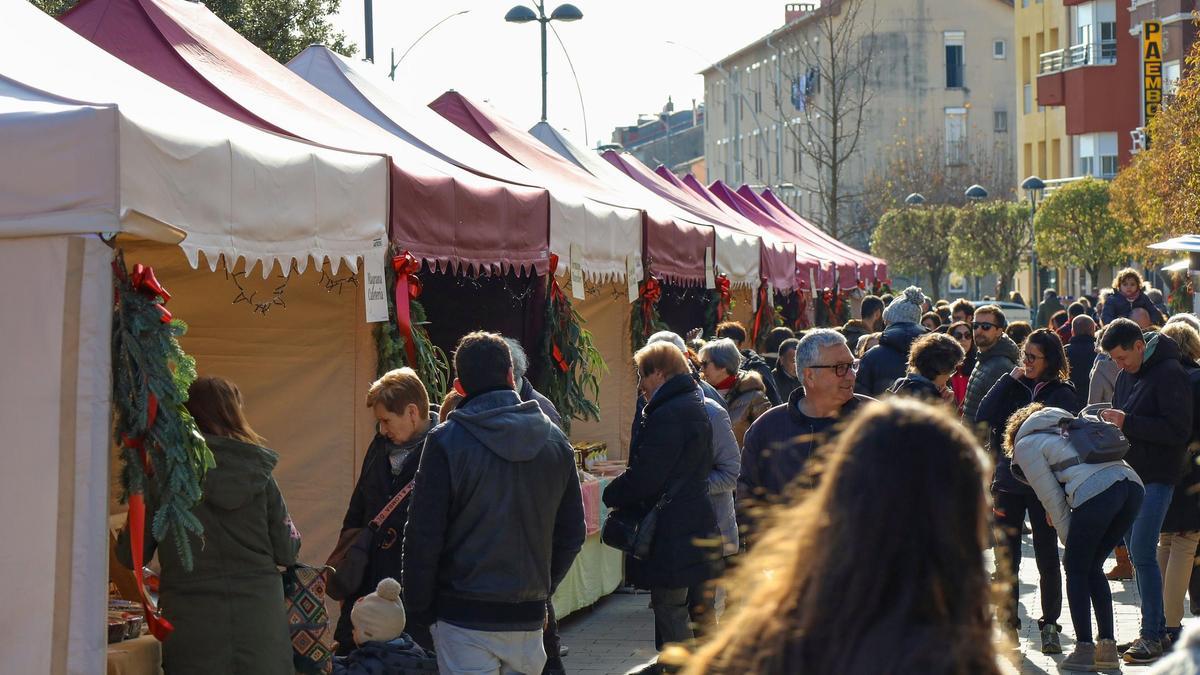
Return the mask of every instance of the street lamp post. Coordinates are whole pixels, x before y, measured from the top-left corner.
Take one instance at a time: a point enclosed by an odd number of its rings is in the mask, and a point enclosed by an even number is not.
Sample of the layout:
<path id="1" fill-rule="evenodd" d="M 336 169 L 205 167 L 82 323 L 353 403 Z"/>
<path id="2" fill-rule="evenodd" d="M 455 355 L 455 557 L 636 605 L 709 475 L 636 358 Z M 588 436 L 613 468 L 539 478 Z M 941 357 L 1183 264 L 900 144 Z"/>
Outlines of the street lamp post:
<path id="1" fill-rule="evenodd" d="M 394 59 L 394 49 L 391 59 L 389 78 L 394 81 L 395 77 L 395 72 L 406 56 L 428 35 L 444 23 L 457 16 L 463 15 L 472 11 L 468 9 L 455 12 L 445 17 L 434 24 L 418 37 L 405 51 L 398 60 Z"/>
<path id="2" fill-rule="evenodd" d="M 969 201 L 982 201 L 987 199 L 989 195 L 988 191 L 979 184 L 974 184 L 965 190 L 964 195 Z M 974 295 L 978 298 L 980 294 L 980 279 L 977 275 L 974 279 L 975 283 L 975 291 Z"/>
<path id="3" fill-rule="evenodd" d="M 907 196 L 904 200 L 905 204 L 911 206 L 919 206 L 925 204 L 926 200 L 922 194 L 914 192 Z"/>
<path id="4" fill-rule="evenodd" d="M 1021 187 L 1026 193 L 1031 205 L 1030 223 L 1031 243 L 1031 262 L 1032 278 L 1030 303 L 1040 302 L 1040 272 L 1036 252 L 1034 219 L 1038 200 L 1045 188 L 1045 182 L 1035 175 L 1031 175 L 1022 182 Z"/>
<path id="5" fill-rule="evenodd" d="M 511 8 L 504 17 L 507 22 L 521 24 L 536 21 L 540 23 L 541 51 L 541 64 L 542 104 L 541 121 L 547 121 L 547 27 L 550 21 L 572 22 L 583 18 L 582 12 L 575 6 L 569 3 L 560 5 L 547 17 L 544 11 L 544 0 L 537 0 L 537 12 L 524 5 L 518 5 Z"/>

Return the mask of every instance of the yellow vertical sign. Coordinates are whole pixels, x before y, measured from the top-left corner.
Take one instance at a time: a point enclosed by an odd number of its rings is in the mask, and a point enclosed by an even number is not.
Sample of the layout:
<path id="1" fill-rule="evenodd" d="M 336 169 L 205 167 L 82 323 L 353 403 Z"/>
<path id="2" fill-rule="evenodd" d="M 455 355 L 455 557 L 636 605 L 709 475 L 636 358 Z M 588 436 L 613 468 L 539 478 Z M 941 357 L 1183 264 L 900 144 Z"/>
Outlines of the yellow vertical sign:
<path id="1" fill-rule="evenodd" d="M 1144 21 L 1142 25 L 1142 52 L 1144 88 L 1143 93 L 1143 105 L 1144 120 L 1147 126 L 1161 108 L 1163 93 L 1162 62 L 1163 50 L 1162 27 L 1160 21 Z"/>

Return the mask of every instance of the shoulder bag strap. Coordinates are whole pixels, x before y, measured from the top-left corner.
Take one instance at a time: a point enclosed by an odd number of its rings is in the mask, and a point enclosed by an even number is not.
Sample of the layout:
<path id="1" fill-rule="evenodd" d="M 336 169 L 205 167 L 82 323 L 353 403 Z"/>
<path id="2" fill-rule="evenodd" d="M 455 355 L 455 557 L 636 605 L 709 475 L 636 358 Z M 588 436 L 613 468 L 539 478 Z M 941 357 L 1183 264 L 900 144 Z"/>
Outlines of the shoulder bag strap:
<path id="1" fill-rule="evenodd" d="M 372 530 L 377 530 L 382 524 L 401 503 L 409 496 L 415 485 L 415 477 L 399 491 L 378 514 L 370 523 L 369 526 Z"/>

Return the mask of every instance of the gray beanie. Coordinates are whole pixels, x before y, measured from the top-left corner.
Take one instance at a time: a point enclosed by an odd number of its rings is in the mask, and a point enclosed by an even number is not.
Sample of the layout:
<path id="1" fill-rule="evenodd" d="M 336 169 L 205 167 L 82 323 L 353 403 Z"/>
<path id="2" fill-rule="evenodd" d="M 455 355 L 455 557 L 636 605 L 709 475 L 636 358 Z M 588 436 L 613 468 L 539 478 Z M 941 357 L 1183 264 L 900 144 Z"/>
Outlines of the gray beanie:
<path id="1" fill-rule="evenodd" d="M 918 323 L 923 313 L 923 305 L 927 300 L 921 289 L 915 286 L 910 286 L 905 289 L 902 294 L 894 299 L 883 311 L 883 321 L 888 325 L 899 323 Z"/>

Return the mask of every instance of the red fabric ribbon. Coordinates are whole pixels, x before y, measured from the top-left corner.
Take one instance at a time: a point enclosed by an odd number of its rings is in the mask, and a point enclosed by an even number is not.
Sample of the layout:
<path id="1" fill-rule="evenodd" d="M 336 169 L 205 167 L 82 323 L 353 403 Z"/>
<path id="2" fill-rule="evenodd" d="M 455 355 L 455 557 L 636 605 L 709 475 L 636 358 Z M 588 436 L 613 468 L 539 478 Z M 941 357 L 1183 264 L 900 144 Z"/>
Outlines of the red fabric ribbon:
<path id="1" fill-rule="evenodd" d="M 662 293 L 660 284 L 657 279 L 651 276 L 646 279 L 641 285 L 641 307 L 643 318 L 643 337 L 648 338 L 652 329 L 653 313 L 654 306 L 660 298 Z"/>
<path id="2" fill-rule="evenodd" d="M 161 643 L 173 630 L 172 624 L 158 614 L 157 610 L 145 592 L 144 562 L 145 505 L 142 493 L 136 492 L 129 496 L 129 510 L 128 521 L 133 569 L 139 597 L 149 630 Z M 126 447 L 138 450 L 142 460 L 144 473 L 148 477 L 153 475 L 153 468 L 145 449 L 143 436 L 136 437 L 124 436 L 122 440 Z M 147 403 L 147 432 L 154 426 L 158 411 L 158 402 L 155 394 L 149 393 Z M 138 265 L 135 269 L 135 274 L 142 266 Z M 149 278 L 153 280 L 152 271 Z"/>
<path id="3" fill-rule="evenodd" d="M 719 295 L 719 300 L 717 310 L 717 323 L 723 322 L 725 316 L 729 311 L 732 299 L 731 292 L 731 283 L 728 277 L 724 274 L 719 274 L 716 279 L 716 289 Z"/>
<path id="4" fill-rule="evenodd" d="M 569 314 L 569 301 L 557 281 L 556 271 L 560 260 L 559 255 L 551 253 L 550 257 L 549 278 L 549 299 L 553 306 L 554 314 L 559 324 L 560 330 L 564 328 Z M 551 355 L 557 367 L 564 373 L 569 372 L 569 366 L 560 347 L 557 343 L 552 343 Z"/>
<path id="5" fill-rule="evenodd" d="M 768 296 L 767 283 L 761 283 L 757 293 L 758 297 L 757 308 L 755 312 L 752 329 L 751 340 L 751 344 L 757 344 L 759 335 L 764 325 L 769 300 Z"/>
<path id="6" fill-rule="evenodd" d="M 405 348 L 409 366 L 415 369 L 418 365 L 412 324 L 410 302 L 419 298 L 422 291 L 422 285 L 416 273 L 420 271 L 421 263 L 406 250 L 392 259 L 392 266 L 396 275 L 395 298 L 397 327 L 405 342 Z"/>
<path id="7" fill-rule="evenodd" d="M 157 280 L 152 268 L 141 264 L 136 264 L 130 277 L 130 283 L 135 291 L 152 298 L 157 297 L 161 298 L 161 303 L 156 303 L 155 306 L 160 314 L 161 323 L 168 323 L 173 319 L 172 315 L 163 305 L 171 299 L 171 295 L 167 291 Z"/>

